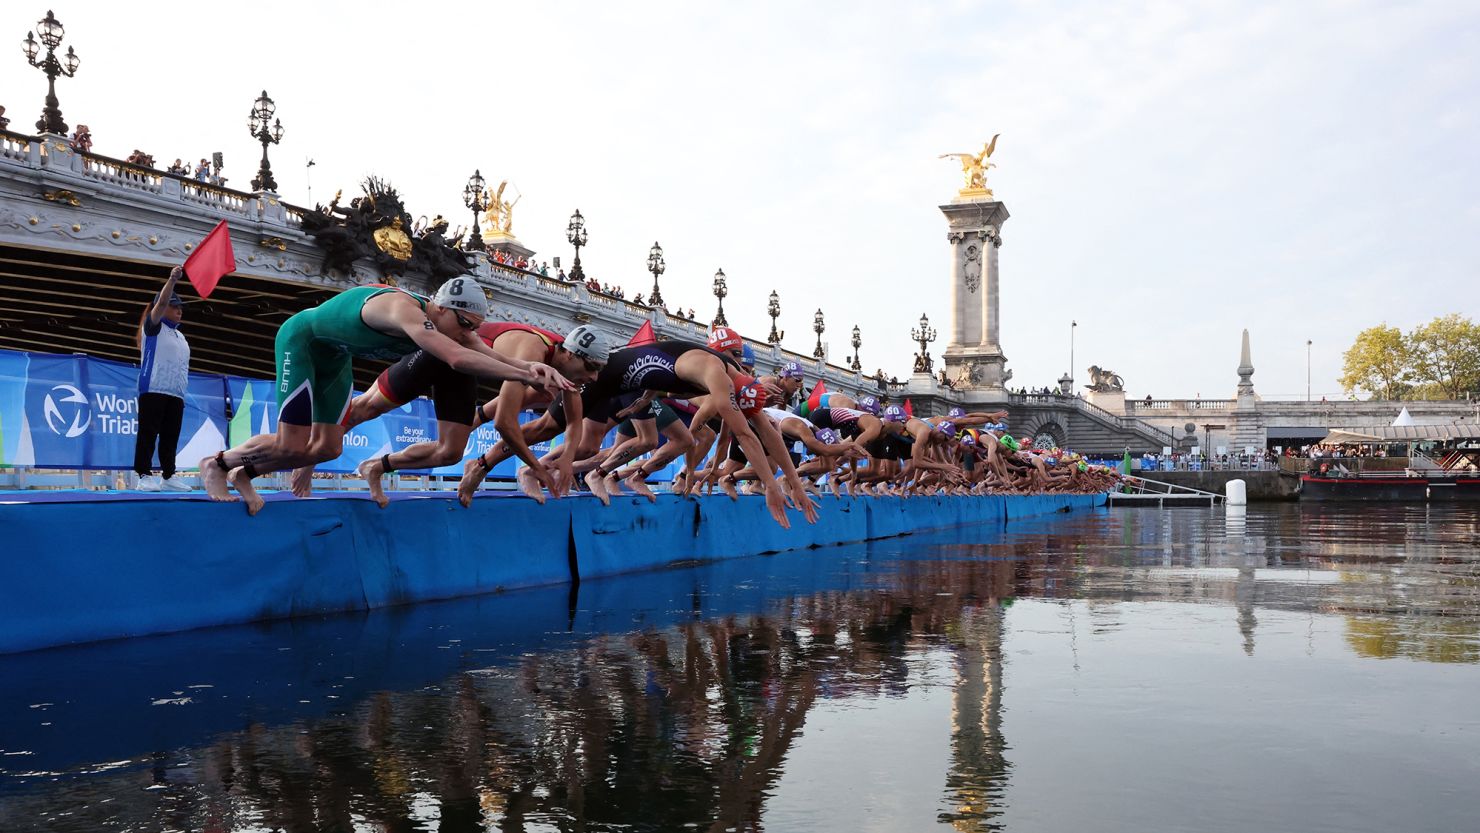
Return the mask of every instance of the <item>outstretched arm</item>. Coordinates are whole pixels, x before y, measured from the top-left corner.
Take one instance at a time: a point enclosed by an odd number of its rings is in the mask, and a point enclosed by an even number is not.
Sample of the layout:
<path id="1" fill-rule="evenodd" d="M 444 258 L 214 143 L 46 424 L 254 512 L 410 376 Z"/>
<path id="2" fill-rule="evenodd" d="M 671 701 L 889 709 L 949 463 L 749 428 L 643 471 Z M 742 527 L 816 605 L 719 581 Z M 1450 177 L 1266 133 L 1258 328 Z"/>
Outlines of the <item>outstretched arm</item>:
<path id="1" fill-rule="evenodd" d="M 158 325 L 163 318 L 169 306 L 169 302 L 179 278 L 185 273 L 182 266 L 176 266 L 171 271 L 165 283 L 156 297 L 149 311 L 149 322 L 151 326 Z"/>

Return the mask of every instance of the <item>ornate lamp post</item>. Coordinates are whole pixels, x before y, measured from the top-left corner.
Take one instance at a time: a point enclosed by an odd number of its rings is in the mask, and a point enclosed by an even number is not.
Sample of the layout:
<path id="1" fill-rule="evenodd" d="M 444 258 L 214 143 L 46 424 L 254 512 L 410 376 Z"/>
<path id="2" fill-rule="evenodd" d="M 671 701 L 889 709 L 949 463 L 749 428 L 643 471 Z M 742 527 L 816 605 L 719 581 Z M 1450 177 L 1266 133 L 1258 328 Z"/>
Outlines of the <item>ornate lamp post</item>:
<path id="1" fill-rule="evenodd" d="M 727 279 L 723 270 L 719 269 L 715 274 L 713 282 L 713 293 L 718 300 L 718 308 L 716 316 L 711 324 L 716 327 L 728 325 L 723 309 L 723 300 L 727 295 Z"/>
<path id="2" fill-rule="evenodd" d="M 481 175 L 480 170 L 475 169 L 475 173 L 468 179 L 463 192 L 463 198 L 465 205 L 473 214 L 473 221 L 470 235 L 465 245 L 465 249 L 473 251 L 485 250 L 486 246 L 482 238 L 479 223 L 481 214 L 487 207 L 486 181 Z"/>
<path id="3" fill-rule="evenodd" d="M 259 171 L 251 183 L 253 190 L 261 192 L 276 192 L 278 187 L 272 175 L 268 155 L 268 145 L 279 143 L 284 132 L 280 120 L 273 118 L 275 111 L 275 103 L 264 90 L 255 102 L 249 116 L 249 133 L 262 144 L 263 150 Z"/>
<path id="4" fill-rule="evenodd" d="M 654 285 L 649 300 L 649 305 L 656 308 L 664 307 L 659 288 L 659 276 L 666 271 L 666 267 L 661 246 L 655 241 L 648 258 L 648 270 L 654 275 Z"/>
<path id="5" fill-rule="evenodd" d="M 570 218 L 567 230 L 567 241 L 575 247 L 575 256 L 570 276 L 573 281 L 584 282 L 585 276 L 582 268 L 579 254 L 580 248 L 587 244 L 587 233 L 583 218 L 578 208 Z"/>
<path id="6" fill-rule="evenodd" d="M 29 31 L 22 45 L 30 65 L 41 69 L 48 77 L 48 91 L 41 117 L 35 125 L 40 132 L 62 135 L 67 134 L 68 126 L 63 120 L 55 90 L 55 81 L 58 76 L 73 77 L 81 62 L 70 45 L 64 58 L 58 59 L 54 52 L 64 38 L 64 28 L 49 9 L 45 18 L 37 22 L 36 31 L 40 36 L 40 43 Z M 46 56 L 38 61 L 41 45 L 46 47 Z"/>
<path id="7" fill-rule="evenodd" d="M 862 343 L 860 328 L 856 324 L 852 330 L 851 343 L 854 349 L 854 354 L 851 365 L 855 371 L 861 371 L 861 363 L 858 351 Z"/>
<path id="8" fill-rule="evenodd" d="M 825 329 L 824 315 L 820 307 L 814 315 L 813 329 L 817 336 L 817 342 L 813 352 L 813 356 L 819 359 L 824 358 L 824 352 L 821 340 L 821 336 Z"/>
<path id="9" fill-rule="evenodd" d="M 770 332 L 768 336 L 768 342 L 774 345 L 778 345 L 784 337 L 784 331 L 778 331 L 776 322 L 781 310 L 777 292 L 773 290 L 769 295 L 768 306 L 768 314 L 772 321 Z"/>
<path id="10" fill-rule="evenodd" d="M 916 358 L 914 370 L 918 372 L 929 373 L 933 371 L 933 362 L 928 352 L 928 344 L 934 342 L 938 336 L 936 330 L 930 327 L 930 323 L 927 315 L 922 313 L 918 329 L 912 328 L 912 339 L 920 344 L 920 351 Z"/>

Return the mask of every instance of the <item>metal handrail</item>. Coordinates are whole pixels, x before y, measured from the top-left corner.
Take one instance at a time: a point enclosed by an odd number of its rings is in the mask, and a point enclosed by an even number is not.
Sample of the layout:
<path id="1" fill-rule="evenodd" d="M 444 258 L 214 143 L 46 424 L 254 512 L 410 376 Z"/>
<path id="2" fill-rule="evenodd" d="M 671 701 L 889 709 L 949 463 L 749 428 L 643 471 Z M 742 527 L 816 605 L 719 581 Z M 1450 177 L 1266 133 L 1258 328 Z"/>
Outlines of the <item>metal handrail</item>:
<path id="1" fill-rule="evenodd" d="M 1201 490 L 1186 486 L 1151 479 L 1138 476 L 1133 476 L 1126 479 L 1126 485 L 1130 488 L 1135 489 L 1135 494 L 1159 494 L 1172 495 L 1185 494 L 1209 497 L 1215 502 L 1219 500 L 1226 500 L 1226 496 L 1213 492 Z M 1163 490 L 1155 490 L 1147 488 L 1148 484 L 1166 488 Z"/>

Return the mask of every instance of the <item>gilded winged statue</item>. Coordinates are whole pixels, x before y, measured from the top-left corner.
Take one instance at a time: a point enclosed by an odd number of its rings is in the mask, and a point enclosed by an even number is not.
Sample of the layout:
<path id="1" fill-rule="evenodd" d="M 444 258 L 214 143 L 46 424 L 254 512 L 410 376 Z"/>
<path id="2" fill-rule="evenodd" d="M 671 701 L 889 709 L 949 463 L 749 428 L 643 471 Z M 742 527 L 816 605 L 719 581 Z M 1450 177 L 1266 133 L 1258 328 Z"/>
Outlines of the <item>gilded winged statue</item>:
<path id="1" fill-rule="evenodd" d="M 497 190 L 488 200 L 484 218 L 484 232 L 488 234 L 502 233 L 508 235 L 512 235 L 512 209 L 522 196 L 516 197 L 513 202 L 506 201 L 502 198 L 509 181 L 503 180 L 499 185 Z"/>
<path id="2" fill-rule="evenodd" d="M 938 158 L 954 157 L 961 162 L 965 183 L 960 192 L 964 195 L 970 193 L 977 196 L 983 193 L 989 197 L 993 194 L 986 186 L 986 170 L 996 166 L 989 160 L 993 153 L 1000 133 L 995 135 L 991 139 L 978 154 L 964 153 L 952 153 L 942 154 Z"/>

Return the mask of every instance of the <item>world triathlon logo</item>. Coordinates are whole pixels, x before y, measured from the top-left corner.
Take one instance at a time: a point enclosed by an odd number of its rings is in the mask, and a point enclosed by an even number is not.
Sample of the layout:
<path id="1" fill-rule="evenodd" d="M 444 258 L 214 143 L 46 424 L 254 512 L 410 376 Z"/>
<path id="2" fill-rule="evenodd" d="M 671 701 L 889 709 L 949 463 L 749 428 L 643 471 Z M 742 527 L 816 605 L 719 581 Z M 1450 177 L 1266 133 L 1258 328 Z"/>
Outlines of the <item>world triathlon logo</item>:
<path id="1" fill-rule="evenodd" d="M 44 399 L 43 412 L 47 424 L 54 433 L 70 438 L 74 438 L 85 433 L 90 425 L 92 416 L 86 396 L 76 387 L 66 384 L 54 386 Z"/>

